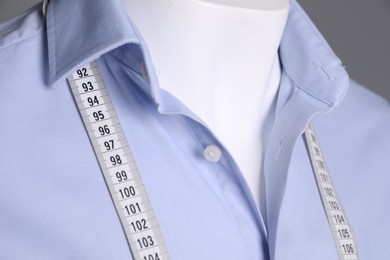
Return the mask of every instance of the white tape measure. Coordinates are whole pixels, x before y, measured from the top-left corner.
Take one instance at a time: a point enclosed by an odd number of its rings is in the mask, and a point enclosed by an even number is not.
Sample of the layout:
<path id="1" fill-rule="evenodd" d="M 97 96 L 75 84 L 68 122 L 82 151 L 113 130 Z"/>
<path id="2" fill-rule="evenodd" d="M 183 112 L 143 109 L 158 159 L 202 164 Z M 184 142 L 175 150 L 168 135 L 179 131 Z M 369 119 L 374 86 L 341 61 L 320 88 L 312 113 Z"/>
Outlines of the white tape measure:
<path id="1" fill-rule="evenodd" d="M 170 259 L 165 242 L 132 154 L 113 105 L 96 62 L 94 61 L 76 71 L 68 80 L 73 94 L 97 157 L 115 206 L 128 240 L 134 259 L 139 260 L 166 260 Z M 312 125 L 309 123 L 308 127 L 305 132 L 306 139 L 314 172 L 324 207 L 337 249 L 340 260 L 358 260 L 357 243 L 351 226 L 338 198 L 323 157 Z"/>
<path id="2" fill-rule="evenodd" d="M 333 236 L 337 249 L 340 260 L 359 260 L 356 239 L 351 225 L 348 221 L 345 213 L 338 198 L 330 176 L 323 156 L 320 149 L 314 129 L 310 122 L 305 132 L 305 135 L 314 172 L 324 208 L 328 218 L 328 220 Z"/>
<path id="3" fill-rule="evenodd" d="M 128 240 L 134 259 L 139 260 L 166 260 L 170 259 L 160 228 L 154 213 L 145 188 L 128 143 L 123 131 L 117 115 L 96 62 L 94 61 L 76 71 L 68 80 L 82 118 L 97 157 L 115 206 Z"/>

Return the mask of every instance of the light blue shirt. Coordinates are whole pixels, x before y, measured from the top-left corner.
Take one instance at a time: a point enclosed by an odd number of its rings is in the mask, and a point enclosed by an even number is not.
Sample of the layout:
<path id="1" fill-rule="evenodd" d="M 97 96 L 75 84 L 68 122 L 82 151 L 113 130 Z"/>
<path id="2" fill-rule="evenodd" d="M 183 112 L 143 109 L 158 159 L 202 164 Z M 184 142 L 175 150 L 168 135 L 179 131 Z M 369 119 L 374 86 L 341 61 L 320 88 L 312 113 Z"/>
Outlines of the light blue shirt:
<path id="1" fill-rule="evenodd" d="M 390 159 L 390 107 L 386 101 L 349 80 L 345 69 L 310 20 L 295 1 L 291 1 L 289 17 L 279 51 L 283 70 L 282 80 L 271 121 L 272 128 L 264 160 L 265 182 L 262 197 L 266 215 L 261 217 L 242 175 L 230 155 L 207 128 L 182 104 L 159 86 L 147 49 L 119 0 L 52 0 L 45 19 L 39 5 L 0 26 L 0 259 L 8 260 L 21 259 L 132 259 L 127 242 L 86 132 L 66 80 L 69 74 L 87 62 L 97 59 L 143 178 L 172 259 L 196 260 L 227 259 L 332 260 L 338 257 L 320 197 L 302 134 L 309 120 L 313 123 L 338 194 L 356 234 L 360 255 L 363 260 L 390 259 Z M 220 161 L 214 163 L 204 159 L 203 152 L 209 143 L 220 146 L 223 153 Z M 149 78 L 142 74 L 145 65 Z"/>

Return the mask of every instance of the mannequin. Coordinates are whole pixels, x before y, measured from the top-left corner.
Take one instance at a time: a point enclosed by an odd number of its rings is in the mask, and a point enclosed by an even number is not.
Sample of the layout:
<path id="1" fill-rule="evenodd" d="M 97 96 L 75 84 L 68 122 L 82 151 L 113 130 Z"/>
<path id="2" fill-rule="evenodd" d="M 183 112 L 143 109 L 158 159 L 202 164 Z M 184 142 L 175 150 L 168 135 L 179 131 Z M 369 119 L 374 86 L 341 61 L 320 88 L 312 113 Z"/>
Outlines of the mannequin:
<path id="1" fill-rule="evenodd" d="M 281 75 L 278 53 L 278 48 L 287 18 L 289 6 L 288 0 L 136 0 L 123 0 L 129 14 L 148 46 L 161 88 L 165 89 L 181 101 L 205 123 L 232 155 L 248 184 L 255 201 L 259 208 L 262 153 L 263 149 L 262 138 L 266 118 L 278 89 Z"/>

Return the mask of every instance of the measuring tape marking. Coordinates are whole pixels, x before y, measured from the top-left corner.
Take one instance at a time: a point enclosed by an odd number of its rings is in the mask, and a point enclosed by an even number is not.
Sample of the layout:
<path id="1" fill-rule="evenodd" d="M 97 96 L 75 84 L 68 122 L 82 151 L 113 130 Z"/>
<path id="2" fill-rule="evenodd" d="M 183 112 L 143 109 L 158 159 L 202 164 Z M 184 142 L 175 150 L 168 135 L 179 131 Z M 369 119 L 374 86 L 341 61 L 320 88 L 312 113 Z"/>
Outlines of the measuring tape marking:
<path id="1" fill-rule="evenodd" d="M 150 202 L 132 153 L 122 128 L 118 117 L 107 90 L 102 76 L 96 62 L 92 62 L 78 70 L 68 78 L 69 84 L 95 153 L 112 199 L 121 222 L 134 258 L 137 260 L 170 260 L 166 245 L 157 220 Z"/>
<path id="2" fill-rule="evenodd" d="M 133 255 L 136 260 L 163 260 L 170 259 L 163 236 L 154 213 L 130 148 L 121 126 L 115 110 L 96 62 L 92 62 L 72 75 L 68 80 L 77 105 L 86 128 L 116 209 L 121 221 Z M 358 260 L 358 253 L 354 233 L 342 208 L 318 144 L 311 122 L 305 132 L 306 139 L 309 149 L 310 156 L 321 198 L 336 245 L 340 260 Z M 131 194 L 122 194 L 127 187 L 131 187 Z"/>
<path id="3" fill-rule="evenodd" d="M 358 249 L 354 233 L 351 225 L 346 216 L 336 192 L 322 153 L 313 127 L 311 123 L 309 123 L 305 133 L 306 140 L 309 150 L 310 157 L 315 177 L 321 198 L 327 217 L 340 260 L 358 260 Z"/>

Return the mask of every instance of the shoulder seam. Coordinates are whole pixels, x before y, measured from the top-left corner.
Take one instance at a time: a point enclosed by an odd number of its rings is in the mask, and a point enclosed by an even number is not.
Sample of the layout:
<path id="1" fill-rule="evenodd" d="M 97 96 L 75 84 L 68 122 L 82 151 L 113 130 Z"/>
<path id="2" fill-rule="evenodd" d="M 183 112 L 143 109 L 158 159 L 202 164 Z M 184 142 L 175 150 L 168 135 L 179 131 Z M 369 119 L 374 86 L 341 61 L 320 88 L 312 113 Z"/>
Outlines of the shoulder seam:
<path id="1" fill-rule="evenodd" d="M 17 44 L 31 37 L 32 37 L 39 32 L 42 31 L 42 27 L 41 27 L 37 29 L 16 40 L 11 42 L 4 45 L 0 45 L 0 50 L 4 49 L 15 44 Z"/>

